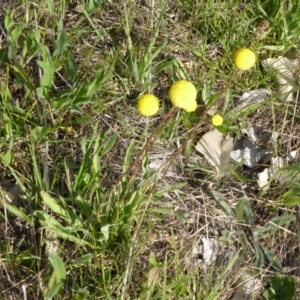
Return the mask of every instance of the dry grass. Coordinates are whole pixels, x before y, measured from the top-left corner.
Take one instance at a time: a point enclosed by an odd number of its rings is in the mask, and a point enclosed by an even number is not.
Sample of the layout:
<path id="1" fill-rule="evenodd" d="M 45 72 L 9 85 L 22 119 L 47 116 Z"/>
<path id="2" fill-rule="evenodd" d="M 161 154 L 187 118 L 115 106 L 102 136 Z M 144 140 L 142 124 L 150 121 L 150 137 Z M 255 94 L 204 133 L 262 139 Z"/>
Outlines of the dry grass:
<path id="1" fill-rule="evenodd" d="M 55 2 L 54 16 L 50 16 L 46 1 L 38 5 L 6 1 L 0 9 L 0 24 L 4 28 L 4 19 L 11 8 L 15 24 L 22 24 L 22 32 L 17 42 L 23 42 L 36 28 L 41 28 L 41 44 L 47 46 L 52 54 L 56 47 L 57 25 L 63 12 L 59 5 L 64 6 L 63 30 L 69 35 L 65 52 L 53 58 L 55 74 L 49 96 L 42 99 L 34 90 L 30 90 L 11 66 L 19 66 L 38 87 L 41 78 L 38 53 L 27 65 L 4 58 L 10 49 L 7 30 L 0 30 L 1 88 L 2 113 L 1 150 L 3 157 L 10 148 L 13 157 L 2 159 L 0 171 L 3 194 L 18 183 L 20 191 L 14 193 L 15 197 L 2 199 L 18 208 L 18 212 L 3 208 L 0 217 L 0 299 L 43 299 L 54 271 L 48 259 L 50 239 L 47 227 L 36 215 L 36 211 L 46 211 L 66 228 L 73 227 L 63 217 L 47 207 L 41 198 L 40 191 L 45 190 L 63 207 L 73 210 L 83 224 L 82 233 L 74 228 L 71 233 L 94 246 L 84 246 L 61 237 L 56 239 L 59 246 L 56 253 L 61 257 L 67 269 L 67 276 L 63 287 L 53 299 L 146 299 L 152 267 L 158 268 L 152 299 L 231 299 L 247 272 L 248 276 L 261 276 L 262 281 L 255 299 L 264 299 L 262 293 L 267 286 L 267 279 L 278 273 L 266 260 L 259 271 L 255 266 L 256 251 L 253 231 L 258 228 L 263 228 L 273 217 L 294 216 L 294 220 L 267 232 L 260 244 L 273 252 L 282 264 L 283 273 L 296 279 L 299 294 L 299 216 L 298 205 L 288 207 L 274 201 L 291 187 L 274 182 L 265 194 L 261 194 L 256 182 L 257 176 L 267 165 L 259 163 L 252 169 L 236 164 L 233 171 L 218 181 L 213 180 L 215 170 L 194 148 L 195 144 L 211 127 L 207 115 L 200 123 L 198 115 L 175 111 L 155 136 L 151 147 L 147 147 L 147 156 L 139 157 L 134 168 L 118 181 L 134 161 L 149 138 L 171 107 L 166 95 L 170 84 L 176 78 L 186 77 L 195 83 L 199 92 L 198 103 L 202 102 L 201 94 L 204 84 L 212 83 L 212 93 L 220 91 L 229 84 L 233 95 L 227 115 L 230 120 L 230 110 L 236 106 L 236 101 L 244 91 L 273 85 L 272 80 L 258 67 L 229 81 L 233 65 L 231 57 L 234 50 L 241 46 L 251 46 L 260 53 L 261 58 L 288 54 L 298 58 L 298 49 L 273 52 L 263 49 L 264 44 L 278 42 L 273 29 L 265 39 L 257 38 L 256 33 L 264 17 L 255 4 L 238 1 L 210 1 L 168 1 L 161 19 L 165 1 L 126 1 L 122 4 L 109 1 L 96 9 L 89 20 L 80 9 L 78 1 Z M 285 158 L 291 151 L 300 148 L 298 94 L 293 103 L 279 103 L 271 99 L 257 111 L 233 121 L 233 125 L 262 126 L 267 131 L 280 133 L 277 142 L 278 153 Z M 76 112 L 71 103 L 61 109 L 53 109 L 51 100 L 60 101 L 64 96 L 60 93 L 68 89 L 73 90 L 85 81 L 89 83 L 103 75 L 103 81 L 94 94 L 98 101 L 85 102 L 80 107 L 81 113 Z M 145 92 L 153 92 L 160 98 L 162 108 L 157 116 L 147 119 L 139 116 L 135 106 L 137 97 Z M 203 238 L 218 239 L 219 250 L 215 262 L 204 268 L 203 255 Z M 111 229 L 108 240 L 102 239 L 101 232 L 105 218 Z M 135 192 L 139 195 L 134 201 L 142 201 L 130 212 L 128 206 Z M 246 202 L 242 219 L 237 219 L 237 207 L 242 201 Z M 36 127 L 49 128 L 44 136 L 34 137 Z M 106 153 L 105 148 L 114 134 L 118 135 L 115 143 Z M 72 78 L 69 68 L 71 63 L 77 66 L 76 79 Z M 22 56 L 22 44 L 17 43 L 15 56 Z M 221 95 L 218 100 L 218 109 L 222 109 L 225 97 Z M 157 55 L 147 61 L 142 60 L 158 49 Z M 241 136 L 239 128 L 230 134 L 236 138 Z M 75 265 L 74 260 L 83 257 L 84 262 Z M 89 292 L 89 296 L 80 298 L 80 293 Z M 32 221 L 31 225 L 24 219 L 23 213 Z M 140 167 L 149 164 L 148 173 Z M 96 174 L 95 165 L 100 166 L 100 173 Z M 246 176 L 248 181 L 236 175 L 238 173 Z M 94 222 L 101 215 L 101 224 Z M 299 154 L 293 164 L 299 163 Z M 158 48 L 165 41 L 165 47 Z"/>

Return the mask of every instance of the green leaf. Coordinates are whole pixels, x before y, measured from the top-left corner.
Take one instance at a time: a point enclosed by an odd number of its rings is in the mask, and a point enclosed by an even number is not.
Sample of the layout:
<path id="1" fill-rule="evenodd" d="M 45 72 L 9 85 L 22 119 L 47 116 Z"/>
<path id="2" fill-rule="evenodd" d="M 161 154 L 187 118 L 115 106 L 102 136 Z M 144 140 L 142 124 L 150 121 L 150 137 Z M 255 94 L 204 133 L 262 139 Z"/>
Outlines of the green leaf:
<path id="1" fill-rule="evenodd" d="M 154 267 L 157 265 L 156 256 L 155 258 L 155 253 L 151 251 L 150 250 L 149 260 L 150 268 Z"/>
<path id="2" fill-rule="evenodd" d="M 72 55 L 69 55 L 67 59 L 66 72 L 67 70 L 67 77 L 71 84 L 73 85 L 77 82 L 78 78 L 78 67 Z"/>
<path id="3" fill-rule="evenodd" d="M 89 291 L 83 288 L 78 288 L 77 292 L 76 293 L 72 299 L 73 300 L 84 300 L 88 299 L 88 298 L 90 294 L 91 293 L 87 292 Z"/>
<path id="4" fill-rule="evenodd" d="M 181 285 L 189 281 L 194 278 L 194 275 L 187 275 L 185 276 L 184 276 L 179 279 L 168 284 L 159 291 L 151 298 L 152 300 L 159 299 L 163 299 L 162 296 L 164 295 L 165 291 L 169 291 L 173 289 L 177 288 Z"/>
<path id="5" fill-rule="evenodd" d="M 49 14 L 52 18 L 53 17 L 54 11 L 54 7 L 53 0 L 46 0 L 46 1 L 48 8 Z"/>
<path id="6" fill-rule="evenodd" d="M 69 209 L 65 208 L 62 207 L 62 203 L 58 204 L 57 201 L 44 191 L 41 191 L 41 197 L 45 205 L 47 205 L 52 211 L 53 212 L 59 215 L 59 217 L 63 218 L 69 225 L 73 225 L 74 227 L 81 228 L 83 227 L 81 222 L 79 218 L 74 215 Z"/>
<path id="7" fill-rule="evenodd" d="M 252 244 L 254 244 L 255 254 L 256 258 L 255 267 L 258 273 L 261 273 L 262 268 L 264 261 L 264 255 L 262 250 L 259 244 L 255 242 Z"/>
<path id="8" fill-rule="evenodd" d="M 86 94 L 87 97 L 91 97 L 99 88 L 105 80 L 106 78 L 103 73 L 102 75 L 97 77 L 89 84 L 88 85 L 87 89 Z"/>
<path id="9" fill-rule="evenodd" d="M 230 105 L 232 93 L 230 89 L 228 88 L 225 94 L 225 100 L 222 110 L 223 113 L 225 113 L 229 105 Z"/>
<path id="10" fill-rule="evenodd" d="M 5 27 L 7 30 L 8 31 L 9 31 L 11 27 L 15 24 L 13 18 L 13 12 L 11 11 L 7 11 L 5 16 L 5 20 L 4 21 Z"/>
<path id="11" fill-rule="evenodd" d="M 272 267 L 276 270 L 282 272 L 283 270 L 281 263 L 274 253 L 267 248 L 262 245 L 260 245 L 264 253 L 266 258 L 269 262 Z"/>
<path id="12" fill-rule="evenodd" d="M 87 264 L 85 263 L 90 263 L 91 261 L 95 256 L 94 254 L 90 253 L 83 255 L 71 261 L 71 264 L 74 266 L 81 266 Z"/>
<path id="13" fill-rule="evenodd" d="M 234 217 L 234 214 L 230 206 L 221 196 L 217 191 L 213 190 L 211 191 L 213 196 L 216 201 L 221 207 L 228 216 Z"/>
<path id="14" fill-rule="evenodd" d="M 51 253 L 49 255 L 49 260 L 56 274 L 56 278 L 58 282 L 60 282 L 64 283 L 64 282 L 66 278 L 66 269 L 64 264 L 62 260 L 57 254 Z"/>
<path id="15" fill-rule="evenodd" d="M 294 298 L 296 290 L 296 284 L 294 278 L 290 277 L 276 276 L 272 276 L 268 281 L 268 282 L 270 286 L 267 290 L 264 291 L 263 296 L 268 300 L 291 300 Z"/>
<path id="16" fill-rule="evenodd" d="M 51 253 L 49 255 L 49 260 L 53 268 L 53 272 L 49 283 L 48 288 L 46 295 L 47 300 L 48 299 L 52 299 L 55 295 L 59 293 L 63 286 L 65 282 L 66 278 L 66 269 L 64 264 L 62 260 L 57 254 Z"/>
<path id="17" fill-rule="evenodd" d="M 129 167 L 130 166 L 131 158 L 132 154 L 133 156 L 133 150 L 135 142 L 135 140 L 131 140 L 131 141 L 127 149 L 124 160 L 123 165 L 123 173 L 125 173 Z"/>
<path id="18" fill-rule="evenodd" d="M 294 179 L 293 181 L 296 182 L 295 180 L 295 175 L 296 177 L 299 173 L 300 169 L 300 165 L 298 164 L 293 164 L 295 165 L 290 165 L 282 167 L 273 174 L 269 180 L 267 185 L 266 185 L 262 188 L 260 192 L 260 196 L 262 196 L 273 181 L 282 173 L 285 173 L 283 174 L 286 179 L 286 181 L 293 179 Z"/>
<path id="19" fill-rule="evenodd" d="M 7 165 L 9 165 L 11 162 L 12 157 L 12 153 L 11 149 L 8 149 L 5 153 L 1 158 L 3 162 Z"/>
<path id="20" fill-rule="evenodd" d="M 53 53 L 53 57 L 60 55 L 63 51 L 66 44 L 68 38 L 68 34 L 63 30 L 60 30 L 62 31 L 58 32 L 57 38 L 55 43 L 56 47 L 55 51 Z"/>
<path id="21" fill-rule="evenodd" d="M 291 206 L 296 205 L 300 203 L 300 187 L 297 185 L 292 185 L 292 188 L 285 193 L 280 197 L 276 200 L 278 201 L 282 201 L 280 200 L 283 199 L 283 204 L 286 205 Z"/>
<path id="22" fill-rule="evenodd" d="M 211 95 L 211 90 L 212 86 L 211 83 L 206 83 L 203 85 L 202 92 L 202 99 L 205 104 L 207 103 Z"/>
<path id="23" fill-rule="evenodd" d="M 223 94 L 223 90 L 216 92 L 215 94 L 210 96 L 204 101 L 206 108 L 206 109 L 210 108 L 219 97 Z"/>
<path id="24" fill-rule="evenodd" d="M 294 196 L 296 197 L 291 196 L 290 197 L 289 196 L 287 200 L 286 198 L 283 202 L 284 205 L 289 206 L 293 206 L 299 204 L 300 204 L 300 196 Z"/>
<path id="25" fill-rule="evenodd" d="M 295 217 L 292 215 L 285 215 L 281 216 L 275 217 L 269 221 L 262 227 L 256 227 L 253 231 L 253 235 L 256 240 L 263 238 L 264 238 L 266 234 L 273 234 L 284 225 L 294 220 Z"/>
<path id="26" fill-rule="evenodd" d="M 243 218 L 245 207 L 245 203 L 248 201 L 245 199 L 240 199 L 237 204 L 235 208 L 236 213 L 236 217 L 237 221 L 239 221 L 243 220 Z"/>
<path id="27" fill-rule="evenodd" d="M 45 46 L 43 46 L 42 49 L 42 55 L 43 61 L 37 61 L 38 65 L 43 69 L 43 74 L 40 81 L 41 85 L 41 86 L 45 88 L 45 96 L 47 96 L 48 92 L 52 86 L 53 79 L 54 73 L 54 68 L 52 58 L 49 49 Z"/>
<path id="28" fill-rule="evenodd" d="M 103 0 L 88 0 L 86 8 L 87 13 L 90 14 L 91 14 L 102 4 Z"/>
<path id="29" fill-rule="evenodd" d="M 32 130 L 31 131 L 31 135 L 33 139 L 39 142 L 43 140 L 51 130 L 49 128 L 45 127 L 37 126 L 39 127 L 37 127 Z"/>
<path id="30" fill-rule="evenodd" d="M 105 155 L 108 152 L 113 148 L 118 138 L 118 133 L 115 133 L 111 135 L 107 142 L 106 142 L 104 147 L 102 151 L 101 152 L 101 156 Z"/>
<path id="31" fill-rule="evenodd" d="M 182 183 L 180 183 L 170 186 L 155 193 L 154 196 L 159 198 L 163 196 L 164 194 L 168 193 L 177 189 L 181 189 L 183 187 L 188 183 L 184 182 Z"/>
<path id="32" fill-rule="evenodd" d="M 57 111 L 58 111 L 64 107 L 68 105 L 72 102 L 72 99 L 68 98 L 63 98 L 61 99 L 55 100 L 51 102 L 51 107 Z"/>
<path id="33" fill-rule="evenodd" d="M 35 85 L 34 85 L 29 77 L 24 70 L 24 69 L 18 66 L 14 66 L 12 65 L 10 66 L 13 70 L 15 75 L 24 83 L 25 83 L 26 87 L 32 91 L 36 89 Z"/>
<path id="34" fill-rule="evenodd" d="M 182 213 L 175 211 L 171 209 L 165 208 L 154 208 L 150 210 L 150 213 L 157 213 L 166 215 L 175 216 L 185 221 L 188 221 L 188 218 L 183 215 Z"/>
<path id="35" fill-rule="evenodd" d="M 13 205 L 12 205 L 7 202 L 5 202 L 5 206 L 8 211 L 10 212 L 15 216 L 19 217 L 24 220 L 31 226 L 33 226 L 33 221 L 22 211 Z"/>
<path id="36" fill-rule="evenodd" d="M 24 49 L 23 52 L 23 57 L 26 57 L 25 65 L 27 65 L 38 52 L 40 49 L 40 38 L 41 32 L 40 30 L 36 30 L 26 39 L 26 43 L 25 43 L 27 51 L 29 52 L 25 53 Z"/>
<path id="37" fill-rule="evenodd" d="M 22 33 L 23 29 L 23 27 L 21 26 L 16 26 L 10 33 L 10 42 L 15 41 L 19 38 Z"/>
<path id="38" fill-rule="evenodd" d="M 12 130 L 11 125 L 12 123 L 10 117 L 4 112 L 2 115 L 3 120 L 5 128 L 6 134 L 11 137 L 12 135 Z"/>
<path id="39" fill-rule="evenodd" d="M 61 238 L 75 243 L 79 245 L 79 246 L 86 245 L 91 246 L 89 247 L 93 248 L 93 245 L 87 242 L 81 238 L 75 236 L 70 233 L 67 228 L 65 228 L 53 217 L 47 214 L 46 212 L 42 211 L 34 211 L 34 216 L 41 220 L 44 227 L 56 236 Z"/>

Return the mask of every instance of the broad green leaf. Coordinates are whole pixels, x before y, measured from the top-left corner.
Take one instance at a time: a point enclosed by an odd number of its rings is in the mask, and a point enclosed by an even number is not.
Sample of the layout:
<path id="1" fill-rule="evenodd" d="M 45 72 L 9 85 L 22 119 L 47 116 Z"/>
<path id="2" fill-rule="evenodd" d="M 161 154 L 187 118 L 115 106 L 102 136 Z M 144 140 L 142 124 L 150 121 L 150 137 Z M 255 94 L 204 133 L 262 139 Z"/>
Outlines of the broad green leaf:
<path id="1" fill-rule="evenodd" d="M 93 248 L 94 246 L 91 244 L 80 238 L 75 236 L 71 233 L 65 228 L 53 217 L 49 215 L 46 212 L 42 211 L 36 211 L 35 210 L 34 215 L 35 216 L 43 222 L 43 227 L 45 228 L 58 237 L 62 238 L 63 239 L 68 240 L 77 244 L 80 246 L 85 245 L 87 245 Z"/>
<path id="2" fill-rule="evenodd" d="M 90 253 L 83 255 L 71 261 L 71 264 L 74 266 L 81 266 L 87 264 L 85 263 L 90 263 L 91 261 L 95 256 L 94 254 Z"/>
<path id="3" fill-rule="evenodd" d="M 270 286 L 267 290 L 264 291 L 263 296 L 268 300 L 290 300 L 294 299 L 295 294 L 296 290 L 296 284 L 294 278 L 290 277 L 278 276 L 272 276 L 268 281 L 268 282 Z"/>
<path id="4" fill-rule="evenodd" d="M 86 8 L 87 13 L 90 14 L 94 13 L 97 8 L 99 8 L 103 1 L 104 0 L 88 0 Z"/>
<path id="5" fill-rule="evenodd" d="M 260 196 L 263 196 L 265 192 L 270 185 L 280 174 L 284 173 L 285 178 L 293 178 L 298 175 L 300 170 L 300 165 L 298 164 L 294 164 L 296 165 L 290 165 L 282 167 L 273 174 L 269 180 L 268 184 L 263 187 L 260 192 Z M 295 179 L 294 178 L 294 182 L 297 182 L 299 181 L 295 181 Z"/>
<path id="6" fill-rule="evenodd" d="M 278 227 L 279 226 L 282 226 L 294 220 L 295 219 L 294 215 L 281 215 L 283 216 L 278 216 L 273 218 L 268 222 L 267 222 L 265 226 L 267 226 L 271 228 L 275 228 L 274 227 L 278 229 Z M 275 225 L 279 225 L 277 226 Z"/>
<path id="7" fill-rule="evenodd" d="M 203 103 L 205 103 L 206 109 L 210 108 L 214 103 L 223 93 L 224 91 L 222 90 L 217 92 L 213 95 L 209 96 L 208 100 L 207 98 L 206 101 Z"/>
<path id="8" fill-rule="evenodd" d="M 20 26 L 16 26 L 10 33 L 9 31 L 10 41 L 10 42 L 14 42 L 15 41 L 19 38 L 22 33 L 23 29 L 23 26 L 22 25 L 18 25 Z"/>
<path id="9" fill-rule="evenodd" d="M 131 140 L 131 141 L 127 149 L 124 160 L 123 165 L 123 173 L 125 173 L 129 167 L 131 162 L 131 158 L 133 154 L 133 150 L 135 142 L 135 140 Z"/>
<path id="10" fill-rule="evenodd" d="M 9 31 L 11 27 L 15 24 L 13 18 L 13 12 L 11 11 L 7 11 L 6 13 L 4 22 L 6 30 Z"/>
<path id="11" fill-rule="evenodd" d="M 9 165 L 11 163 L 12 157 L 12 150 L 10 149 L 8 149 L 2 156 L 1 158 L 3 162 L 7 165 Z"/>
<path id="12" fill-rule="evenodd" d="M 156 256 L 155 258 L 155 253 L 152 251 L 150 251 L 149 259 L 150 267 L 154 267 L 157 265 Z"/>
<path id="13" fill-rule="evenodd" d="M 68 34 L 63 30 L 62 29 L 59 33 L 58 31 L 57 38 L 55 44 L 56 44 L 56 48 L 54 52 L 53 53 L 53 57 L 60 55 L 63 51 L 66 44 L 68 38 Z"/>
<path id="14" fill-rule="evenodd" d="M 86 95 L 87 97 L 91 97 L 101 86 L 103 82 L 104 82 L 106 78 L 104 74 L 102 74 L 94 79 L 90 84 L 88 84 Z"/>
<path id="15" fill-rule="evenodd" d="M 235 208 L 236 213 L 236 217 L 237 221 L 243 220 L 243 217 L 245 208 L 245 204 L 247 201 L 247 199 L 240 199 L 237 204 Z"/>
<path id="16" fill-rule="evenodd" d="M 262 245 L 260 245 L 264 253 L 266 258 L 269 262 L 272 267 L 277 271 L 278 271 L 282 272 L 283 270 L 281 263 L 274 253 L 267 248 Z"/>
<path id="17" fill-rule="evenodd" d="M 88 298 L 90 295 L 89 291 L 83 288 L 78 288 L 78 289 L 76 293 L 72 299 L 73 300 L 84 300 L 88 299 Z"/>
<path id="18" fill-rule="evenodd" d="M 284 205 L 289 206 L 293 206 L 299 204 L 300 204 L 300 196 L 290 196 L 290 198 L 289 196 L 287 200 L 286 198 L 283 202 Z"/>
<path id="19" fill-rule="evenodd" d="M 38 65 L 42 67 L 43 71 L 43 75 L 41 79 L 41 85 L 45 88 L 49 90 L 51 88 L 53 77 L 54 72 L 54 68 L 51 69 L 51 68 L 48 63 L 49 62 L 39 61 L 38 60 Z"/>
<path id="20" fill-rule="evenodd" d="M 41 191 L 41 194 L 40 192 L 43 201 L 45 205 L 47 205 L 52 211 L 53 212 L 57 214 L 62 218 L 70 225 L 72 224 L 75 227 L 82 227 L 82 224 L 78 217 L 75 216 L 69 209 L 65 208 L 62 207 L 62 203 L 58 204 L 56 200 L 53 198 L 47 193 L 45 191 Z"/>
<path id="21" fill-rule="evenodd" d="M 72 99 L 68 98 L 61 98 L 63 99 L 58 99 L 51 102 L 51 107 L 57 111 L 58 111 L 64 107 L 70 105 L 70 104 L 72 101 Z"/>
<path id="22" fill-rule="evenodd" d="M 245 193 L 244 196 L 245 198 L 246 196 L 248 200 L 245 203 L 244 211 L 247 218 L 249 222 L 253 229 L 254 227 L 255 229 L 255 223 L 252 209 L 250 203 L 250 202 L 247 196 L 246 195 Z"/>
<path id="23" fill-rule="evenodd" d="M 263 264 L 264 262 L 264 255 L 260 246 L 258 243 L 254 242 L 253 245 L 254 243 L 255 255 L 256 259 L 255 266 L 257 272 L 260 273 L 261 273 Z M 261 278 L 261 275 L 260 276 Z"/>
<path id="24" fill-rule="evenodd" d="M 61 258 L 57 255 L 53 253 L 49 253 L 49 260 L 53 268 L 53 272 L 51 278 L 49 282 L 48 289 L 46 295 L 46 299 L 52 299 L 55 295 L 59 293 L 63 286 L 65 282 L 66 278 L 66 271 L 65 266 Z"/>
<path id="25" fill-rule="evenodd" d="M 41 82 L 41 86 L 45 88 L 45 91 L 46 95 L 44 96 L 47 96 L 48 92 L 52 86 L 53 79 L 54 75 L 54 68 L 53 64 L 52 57 L 49 50 L 46 46 L 43 46 L 42 49 L 42 56 L 43 60 L 41 61 L 37 61 L 38 65 L 43 69 L 43 74 L 40 80 Z"/>
<path id="26" fill-rule="evenodd" d="M 231 90 L 228 88 L 226 91 L 225 96 L 225 100 L 222 110 L 223 113 L 225 113 L 227 109 L 231 102 L 231 98 L 232 94 Z"/>
<path id="27" fill-rule="evenodd" d="M 280 227 L 292 221 L 295 217 L 292 215 L 284 215 L 282 216 L 274 217 L 269 221 L 262 227 L 256 227 L 253 231 L 253 235 L 256 240 L 260 239 L 265 237 L 266 233 L 267 235 L 274 234 L 278 229 L 279 231 Z"/>
<path id="28" fill-rule="evenodd" d="M 208 102 L 211 95 L 211 87 L 212 87 L 210 83 L 206 83 L 203 85 L 202 92 L 202 99 L 205 104 Z"/>
<path id="29" fill-rule="evenodd" d="M 47 205 L 53 212 L 58 214 L 61 218 L 62 217 L 70 223 L 70 222 L 72 220 L 68 219 L 68 215 L 66 211 L 59 205 L 57 203 L 55 199 L 50 196 L 47 192 L 43 191 L 40 192 L 43 201 L 45 205 Z"/>
<path id="30" fill-rule="evenodd" d="M 58 282 L 60 282 L 64 283 L 64 282 L 66 279 L 66 269 L 64 264 L 62 260 L 57 254 L 51 253 L 49 255 L 49 260 L 56 274 L 56 278 Z"/>
<path id="31" fill-rule="evenodd" d="M 24 220 L 31 226 L 33 226 L 33 221 L 22 211 L 13 205 L 12 205 L 7 202 L 5 202 L 5 205 L 6 209 L 14 215 L 18 217 L 19 217 Z"/>
<path id="32" fill-rule="evenodd" d="M 26 43 L 25 43 L 27 52 L 26 54 L 24 50 L 23 51 L 23 57 L 26 57 L 25 65 L 27 65 L 39 51 L 41 46 L 40 45 L 40 38 L 41 32 L 40 30 L 36 30 L 26 39 Z"/>
<path id="33" fill-rule="evenodd" d="M 46 1 L 48 8 L 49 14 L 52 18 L 54 14 L 54 7 L 53 0 L 46 0 Z"/>
<path id="34" fill-rule="evenodd" d="M 39 142 L 43 140 L 51 130 L 49 128 L 45 127 L 37 126 L 39 127 L 37 127 L 32 130 L 31 131 L 31 135 L 33 139 Z"/>
<path id="35" fill-rule="evenodd" d="M 100 170 L 101 170 L 100 165 L 100 158 L 98 154 L 94 154 L 93 157 L 92 161 L 93 171 L 95 174 L 99 174 Z"/>
<path id="36" fill-rule="evenodd" d="M 213 190 L 211 190 L 213 196 L 216 201 L 221 207 L 228 216 L 234 217 L 234 214 L 230 206 L 222 197 L 217 191 Z"/>
<path id="37" fill-rule="evenodd" d="M 111 135 L 108 140 L 105 144 L 102 151 L 101 152 L 101 156 L 102 156 L 111 150 L 114 146 L 118 138 L 118 133 L 115 133 Z"/>
<path id="38" fill-rule="evenodd" d="M 72 85 L 76 83 L 78 79 L 78 67 L 72 55 L 69 55 L 67 59 L 67 63 L 66 67 L 67 77 L 70 82 Z"/>
<path id="39" fill-rule="evenodd" d="M 17 66 L 11 65 L 10 67 L 12 68 L 16 76 L 25 83 L 26 87 L 32 91 L 36 89 L 35 85 L 33 84 L 31 79 L 29 77 L 24 70 L 24 69 L 19 66 Z"/>

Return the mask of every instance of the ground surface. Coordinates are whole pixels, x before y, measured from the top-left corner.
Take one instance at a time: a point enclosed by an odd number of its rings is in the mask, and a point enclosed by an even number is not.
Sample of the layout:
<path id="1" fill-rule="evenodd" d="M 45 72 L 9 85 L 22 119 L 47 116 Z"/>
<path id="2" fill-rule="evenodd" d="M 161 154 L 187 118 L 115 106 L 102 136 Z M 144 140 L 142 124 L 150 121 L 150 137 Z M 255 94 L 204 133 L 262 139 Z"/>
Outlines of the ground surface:
<path id="1" fill-rule="evenodd" d="M 299 57 L 299 1 L 221 1 L 217 0 L 197 1 L 45 1 L 35 2 L 3 1 L 0 10 L 0 88 L 1 110 L 0 145 L 1 152 L 0 175 L 1 180 L 0 217 L 0 299 L 254 299 L 296 299 L 300 293 L 299 218 L 299 109 L 298 105 Z M 213 102 L 213 110 L 224 117 L 222 141 L 232 138 L 235 149 L 240 151 L 249 145 L 250 132 L 256 125 L 254 158 L 260 150 L 268 153 L 249 167 L 241 160 L 232 162 L 222 177 L 216 177 L 216 168 L 207 157 L 196 150 L 198 141 L 213 128 L 208 104 Z M 198 110 L 190 113 L 172 107 L 167 95 L 171 82 L 184 78 L 194 83 L 198 92 Z M 291 60 L 294 85 L 291 101 L 284 101 L 276 85 L 278 72 L 269 72 L 261 64 L 266 58 L 286 57 Z M 235 68 L 232 54 L 241 47 L 251 48 L 257 55 L 257 63 L 253 68 L 243 72 Z M 136 107 L 137 99 L 145 93 L 153 93 L 160 99 L 160 111 L 149 118 L 140 115 Z M 244 93 L 259 89 L 260 94 L 267 89 L 267 96 L 259 96 L 264 101 L 253 100 L 251 108 L 241 109 L 241 97 Z M 278 168 L 286 166 L 271 178 L 267 188 L 261 189 L 257 181 L 260 172 Z M 274 298 L 266 296 L 272 279 L 277 280 Z M 214 147 L 210 146 L 207 151 L 214 152 Z"/>

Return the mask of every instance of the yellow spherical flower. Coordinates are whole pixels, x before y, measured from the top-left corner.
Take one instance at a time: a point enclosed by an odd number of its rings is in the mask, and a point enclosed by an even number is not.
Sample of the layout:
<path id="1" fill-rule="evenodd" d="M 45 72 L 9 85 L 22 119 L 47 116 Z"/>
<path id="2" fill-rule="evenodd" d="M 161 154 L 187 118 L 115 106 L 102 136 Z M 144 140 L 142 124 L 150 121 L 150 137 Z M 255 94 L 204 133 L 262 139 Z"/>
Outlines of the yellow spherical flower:
<path id="1" fill-rule="evenodd" d="M 212 118 L 212 125 L 217 126 L 221 126 L 223 123 L 223 117 L 219 114 L 215 114 Z"/>
<path id="2" fill-rule="evenodd" d="M 195 107 L 196 110 L 195 104 L 197 95 L 197 91 L 195 87 L 191 82 L 184 80 L 178 80 L 171 85 L 169 92 L 169 97 L 173 105 L 180 108 L 191 111 L 190 109 Z"/>
<path id="3" fill-rule="evenodd" d="M 151 94 L 145 94 L 139 98 L 137 106 L 140 113 L 145 116 L 151 116 L 155 114 L 156 114 L 159 109 L 159 101 L 157 97 L 155 95 Z"/>
<path id="4" fill-rule="evenodd" d="M 185 110 L 187 112 L 192 112 L 196 110 L 197 106 L 197 102 L 195 100 L 192 104 L 191 102 L 191 105 L 186 107 Z"/>
<path id="5" fill-rule="evenodd" d="M 247 70 L 254 66 L 254 65 L 256 61 L 256 57 L 253 51 L 247 48 L 241 48 L 234 53 L 234 63 L 237 68 L 241 70 Z"/>

